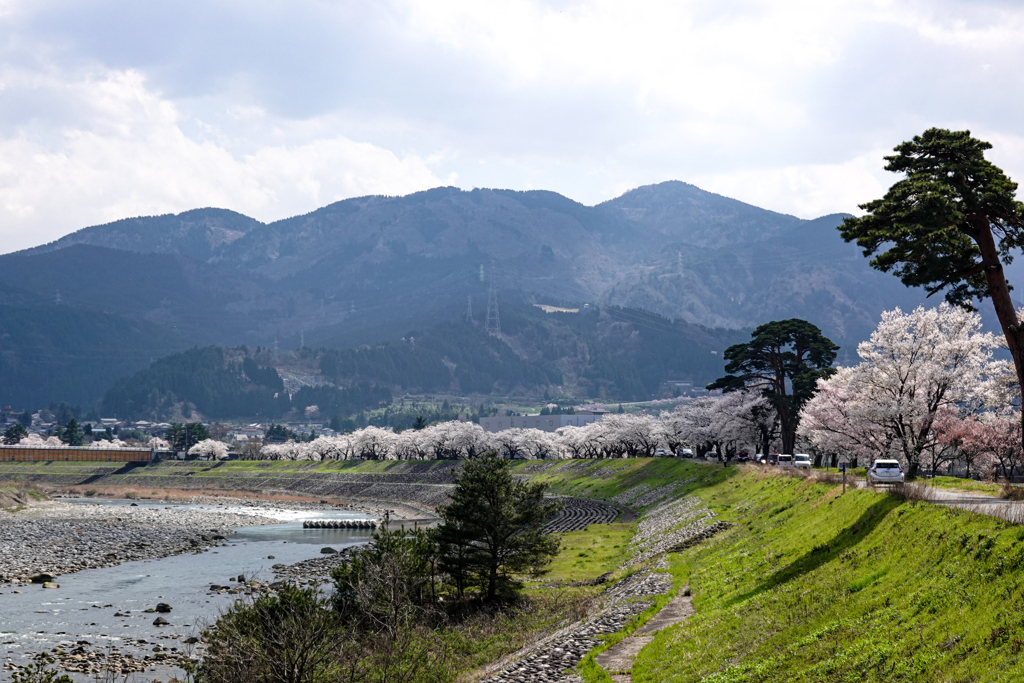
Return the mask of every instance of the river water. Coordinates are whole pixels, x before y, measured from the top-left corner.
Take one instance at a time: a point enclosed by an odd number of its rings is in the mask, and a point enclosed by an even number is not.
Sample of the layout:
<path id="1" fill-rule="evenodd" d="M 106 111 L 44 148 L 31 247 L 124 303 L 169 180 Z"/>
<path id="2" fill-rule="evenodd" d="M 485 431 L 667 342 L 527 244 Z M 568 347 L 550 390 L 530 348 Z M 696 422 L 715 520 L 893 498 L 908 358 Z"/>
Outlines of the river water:
<path id="1" fill-rule="evenodd" d="M 95 649 L 115 648 L 139 657 L 157 647 L 186 649 L 183 640 L 197 633 L 241 596 L 208 592 L 211 584 L 234 586 L 230 579 L 244 573 L 246 578 L 273 581 L 272 564 L 290 564 L 321 556 L 321 548 L 328 546 L 338 549 L 368 542 L 368 530 L 302 529 L 302 522 L 307 519 L 343 519 L 366 518 L 366 514 L 352 511 L 267 509 L 227 505 L 181 505 L 172 507 L 270 516 L 281 523 L 237 528 L 220 546 L 198 553 L 128 563 L 58 576 L 59 589 L 46 589 L 33 585 L 0 588 L 0 664 L 9 661 L 19 665 L 30 663 L 33 654 L 56 647 L 71 650 L 78 641 L 87 641 Z M 156 666 L 133 678 L 138 681 L 167 680 L 176 670 Z M 161 615 L 143 612 L 161 602 L 171 605 L 172 612 Z M 133 501 L 80 501 L 84 504 L 127 505 Z M 156 616 L 163 616 L 172 625 L 159 627 L 152 624 Z M 134 501 L 140 506 L 167 507 L 163 502 Z M 0 680 L 9 680 L 11 671 L 0 669 Z M 75 680 L 93 680 L 87 675 L 74 675 Z"/>

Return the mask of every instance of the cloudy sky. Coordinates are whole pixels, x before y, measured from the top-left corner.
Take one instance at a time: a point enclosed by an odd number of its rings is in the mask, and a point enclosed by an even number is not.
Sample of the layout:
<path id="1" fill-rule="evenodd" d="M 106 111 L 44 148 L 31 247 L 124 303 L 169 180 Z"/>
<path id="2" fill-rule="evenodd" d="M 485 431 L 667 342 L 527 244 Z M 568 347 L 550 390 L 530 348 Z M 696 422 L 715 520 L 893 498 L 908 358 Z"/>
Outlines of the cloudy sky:
<path id="1" fill-rule="evenodd" d="M 897 143 L 932 126 L 966 129 L 996 145 L 989 158 L 1024 181 L 1024 10 L 1019 2 L 765 0 L 538 2 L 531 0 L 303 0 L 103 1 L 0 0 L 0 253 L 43 243 L 81 227 L 129 216 L 176 212 L 203 206 L 230 208 L 265 221 L 303 213 L 339 199 L 366 194 L 403 194 L 439 185 L 553 190 L 591 205 L 640 185 L 675 179 L 803 218 L 856 209 L 857 204 L 878 196 L 889 182 L 880 158 Z"/>

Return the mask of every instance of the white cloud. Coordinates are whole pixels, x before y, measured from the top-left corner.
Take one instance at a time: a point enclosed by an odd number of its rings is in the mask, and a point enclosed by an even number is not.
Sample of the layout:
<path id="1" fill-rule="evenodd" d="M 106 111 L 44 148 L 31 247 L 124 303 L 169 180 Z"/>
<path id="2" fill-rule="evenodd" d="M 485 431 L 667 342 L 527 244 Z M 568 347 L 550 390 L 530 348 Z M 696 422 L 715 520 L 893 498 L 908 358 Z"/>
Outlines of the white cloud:
<path id="1" fill-rule="evenodd" d="M 79 110 L 89 112 L 80 125 L 60 128 L 48 143 L 26 132 L 0 140 L 0 224 L 6 225 L 6 251 L 48 241 L 79 227 L 131 216 L 177 212 L 201 206 L 229 207 L 265 221 L 294 215 L 343 198 L 368 194 L 406 193 L 443 184 L 416 154 L 400 158 L 388 150 L 340 136 L 313 139 L 301 144 L 260 145 L 251 154 L 235 154 L 215 139 L 230 139 L 207 125 L 198 125 L 210 139 L 193 139 L 181 129 L 186 119 L 175 105 L 148 90 L 144 79 L 137 71 L 112 72 L 73 83 L 48 82 L 44 86 L 56 90 Z M 288 122 L 268 122 L 258 112 L 247 111 L 249 121 L 279 128 L 277 138 L 288 136 L 279 129 Z"/>
<path id="2" fill-rule="evenodd" d="M 775 210 L 807 217 L 847 210 L 877 196 L 894 177 L 882 172 L 882 154 L 930 126 L 966 128 L 997 145 L 991 157 L 1023 181 L 1021 110 L 1024 106 L 1024 8 L 1013 2 L 941 0 L 636 0 L 627 3 L 608 0 L 390 0 L 338 3 L 296 0 L 286 6 L 260 0 L 183 0 L 172 7 L 129 0 L 0 0 L 0 222 L 0 251 L 29 246 L 97 221 L 215 204 L 266 220 L 308 211 L 340 198 L 367 193 L 401 194 L 439 184 L 550 189 L 593 204 L 638 185 L 680 179 Z"/>

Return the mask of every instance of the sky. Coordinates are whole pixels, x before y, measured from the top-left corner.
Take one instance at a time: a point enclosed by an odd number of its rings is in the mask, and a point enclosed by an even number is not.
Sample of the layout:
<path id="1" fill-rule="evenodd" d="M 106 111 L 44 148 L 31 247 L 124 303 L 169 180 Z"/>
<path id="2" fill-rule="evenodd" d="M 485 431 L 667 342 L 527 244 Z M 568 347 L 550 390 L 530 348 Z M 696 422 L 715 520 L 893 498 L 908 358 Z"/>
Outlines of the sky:
<path id="1" fill-rule="evenodd" d="M 552 190 L 591 206 L 643 185 L 676 179 L 760 206 L 806 218 L 857 210 L 858 204 L 879 197 L 895 177 L 883 171 L 883 154 L 931 126 L 965 129 L 995 145 L 988 156 L 1013 177 L 1024 180 L 1024 4 L 1010 1 L 649 0 L 574 2 L 519 0 L 291 0 L 282 3 L 259 0 L 82 0 L 0 0 L 0 254 L 48 242 L 79 228 L 132 216 L 172 213 L 209 206 L 232 209 L 266 222 L 301 214 L 338 200 L 368 194 L 401 195 L 441 185 Z"/>

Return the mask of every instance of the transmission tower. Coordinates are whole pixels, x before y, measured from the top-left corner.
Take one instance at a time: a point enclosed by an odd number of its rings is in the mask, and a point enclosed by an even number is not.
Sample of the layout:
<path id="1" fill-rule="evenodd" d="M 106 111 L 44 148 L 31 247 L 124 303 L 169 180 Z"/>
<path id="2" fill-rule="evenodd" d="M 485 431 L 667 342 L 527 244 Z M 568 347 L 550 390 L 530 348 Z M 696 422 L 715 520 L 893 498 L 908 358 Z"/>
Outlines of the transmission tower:
<path id="1" fill-rule="evenodd" d="M 488 304 L 486 324 L 486 330 L 489 334 L 500 337 L 501 333 L 500 328 L 500 320 L 499 316 L 497 291 L 494 285 L 494 269 L 492 264 L 490 280 Z"/>
<path id="2" fill-rule="evenodd" d="M 467 312 L 466 317 L 467 321 L 472 322 L 473 318 L 472 309 L 472 295 L 468 295 L 467 300 Z"/>

